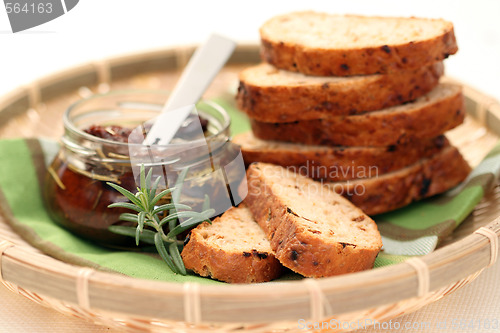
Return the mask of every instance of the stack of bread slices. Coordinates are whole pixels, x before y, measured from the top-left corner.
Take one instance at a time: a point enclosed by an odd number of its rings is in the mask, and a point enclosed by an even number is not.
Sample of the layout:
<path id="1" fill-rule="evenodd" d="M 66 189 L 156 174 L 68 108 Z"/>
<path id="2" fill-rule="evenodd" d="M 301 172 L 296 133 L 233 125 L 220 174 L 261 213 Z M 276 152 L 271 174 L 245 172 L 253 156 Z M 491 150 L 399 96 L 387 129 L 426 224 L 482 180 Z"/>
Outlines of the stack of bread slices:
<path id="1" fill-rule="evenodd" d="M 443 133 L 463 123 L 465 112 L 461 86 L 439 82 L 444 71 L 442 60 L 458 51 L 452 23 L 439 19 L 342 16 L 311 12 L 299 12 L 272 18 L 261 27 L 261 57 L 266 62 L 241 71 L 237 99 L 239 107 L 249 116 L 253 133 L 246 133 L 235 137 L 234 142 L 241 145 L 245 162 L 249 164 L 257 161 L 277 164 L 327 183 L 371 216 L 399 208 L 411 202 L 443 192 L 461 182 L 470 173 L 470 168 L 456 148 L 450 145 Z"/>
<path id="2" fill-rule="evenodd" d="M 411 202 L 443 192 L 460 183 L 470 173 L 470 168 L 457 149 L 451 145 L 443 134 L 464 121 L 464 102 L 460 86 L 438 82 L 443 74 L 443 60 L 457 51 L 452 23 L 437 19 L 389 18 L 330 15 L 312 12 L 302 12 L 275 17 L 264 24 L 261 29 L 263 63 L 247 69 L 241 73 L 237 98 L 239 106 L 251 118 L 252 132 L 236 136 L 233 141 L 240 145 L 247 165 L 248 194 L 243 204 L 229 210 L 210 224 L 205 223 L 192 230 L 182 253 L 186 267 L 201 275 L 232 283 L 264 282 L 277 278 L 285 267 L 306 277 L 321 277 L 358 271 L 371 268 L 382 245 L 377 226 L 369 216 L 399 208 Z"/>

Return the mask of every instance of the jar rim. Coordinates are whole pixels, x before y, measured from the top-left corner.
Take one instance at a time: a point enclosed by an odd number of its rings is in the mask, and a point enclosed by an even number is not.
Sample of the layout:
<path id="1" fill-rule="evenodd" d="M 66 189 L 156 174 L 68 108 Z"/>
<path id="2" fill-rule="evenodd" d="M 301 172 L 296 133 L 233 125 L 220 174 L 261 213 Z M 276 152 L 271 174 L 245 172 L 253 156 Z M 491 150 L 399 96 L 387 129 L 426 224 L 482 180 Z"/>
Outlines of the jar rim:
<path id="1" fill-rule="evenodd" d="M 71 104 L 66 110 L 63 115 L 63 123 L 65 128 L 82 137 L 100 143 L 125 147 L 141 147 L 145 145 L 139 143 L 119 142 L 94 136 L 78 128 L 70 119 L 70 114 L 76 108 L 89 101 L 109 96 L 143 93 L 144 94 L 156 94 L 168 96 L 169 92 L 165 90 L 139 89 L 122 89 L 118 90 L 114 90 L 103 94 L 94 94 L 89 97 L 81 99 Z M 231 119 L 224 107 L 213 101 L 201 99 L 198 103 L 202 102 L 210 106 L 218 112 L 222 116 L 223 120 L 221 127 L 217 132 L 201 138 L 184 143 L 172 143 L 164 145 L 154 145 L 158 148 L 181 148 L 187 145 L 201 145 L 217 137 L 229 129 Z"/>

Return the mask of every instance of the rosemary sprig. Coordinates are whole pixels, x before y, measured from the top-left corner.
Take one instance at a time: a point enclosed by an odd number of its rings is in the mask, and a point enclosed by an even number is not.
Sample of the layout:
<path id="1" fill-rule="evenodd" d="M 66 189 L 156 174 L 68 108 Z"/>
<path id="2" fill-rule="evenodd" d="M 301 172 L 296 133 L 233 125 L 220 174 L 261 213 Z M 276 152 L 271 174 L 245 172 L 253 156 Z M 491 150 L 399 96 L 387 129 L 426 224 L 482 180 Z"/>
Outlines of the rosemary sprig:
<path id="1" fill-rule="evenodd" d="M 109 230 L 115 233 L 136 238 L 136 245 L 139 245 L 139 241 L 154 245 L 162 258 L 174 273 L 185 275 L 186 270 L 178 247 L 182 247 L 183 241 L 178 239 L 178 235 L 192 228 L 205 221 L 211 223 L 209 217 L 213 215 L 215 210 L 209 208 L 210 204 L 209 198 L 206 194 L 202 212 L 194 212 L 190 206 L 179 203 L 183 183 L 188 170 L 184 169 L 177 179 L 175 187 L 164 190 L 156 194 L 161 177 L 158 177 L 152 184 L 152 168 L 147 173 L 143 164 L 140 171 L 140 186 L 135 194 L 120 186 L 113 183 L 107 183 L 131 201 L 129 202 L 112 203 L 108 208 L 126 208 L 134 211 L 136 213 L 124 213 L 120 215 L 120 220 L 137 223 L 135 227 L 119 226 L 110 226 Z M 166 194 L 171 194 L 171 203 L 156 205 Z M 188 218 L 183 222 L 179 224 L 179 218 Z M 168 233 L 164 231 L 165 225 L 168 225 Z M 167 213 L 165 217 L 161 218 L 160 214 Z"/>

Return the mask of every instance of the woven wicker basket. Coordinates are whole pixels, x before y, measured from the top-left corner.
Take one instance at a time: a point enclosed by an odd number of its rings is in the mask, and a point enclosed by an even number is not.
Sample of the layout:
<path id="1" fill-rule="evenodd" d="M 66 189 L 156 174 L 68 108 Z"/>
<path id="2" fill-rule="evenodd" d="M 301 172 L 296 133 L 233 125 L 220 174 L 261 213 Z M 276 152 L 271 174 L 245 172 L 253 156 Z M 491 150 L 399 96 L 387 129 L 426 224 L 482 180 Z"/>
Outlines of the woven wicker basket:
<path id="1" fill-rule="evenodd" d="M 19 237 L 0 219 L 0 277 L 8 288 L 38 303 L 55 309 L 63 313 L 127 331 L 142 332 L 167 330 L 193 332 L 212 330 L 216 331 L 283 332 L 303 331 L 298 329 L 298 320 L 327 321 L 333 318 L 340 322 L 354 322 L 365 319 L 382 321 L 414 311 L 445 296 L 476 278 L 495 259 L 500 231 L 500 191 L 498 186 L 477 207 L 475 211 L 438 250 L 412 263 L 405 263 L 363 272 L 328 278 L 252 285 L 204 285 L 169 283 L 135 279 L 121 275 L 96 271 L 67 264 L 42 254 Z M 64 128 L 53 129 L 66 107 L 71 103 L 94 92 L 125 88 L 171 88 L 194 48 L 183 47 L 138 54 L 85 65 L 50 76 L 18 89 L 0 99 L 0 137 L 38 136 L 59 137 Z M 450 140 L 456 145 L 474 167 L 497 141 L 500 134 L 500 103 L 466 86 L 464 86 L 468 115 L 465 124 L 449 133 Z M 244 67 L 259 61 L 258 45 L 240 45 L 207 93 L 207 97 L 234 93 L 238 71 Z"/>

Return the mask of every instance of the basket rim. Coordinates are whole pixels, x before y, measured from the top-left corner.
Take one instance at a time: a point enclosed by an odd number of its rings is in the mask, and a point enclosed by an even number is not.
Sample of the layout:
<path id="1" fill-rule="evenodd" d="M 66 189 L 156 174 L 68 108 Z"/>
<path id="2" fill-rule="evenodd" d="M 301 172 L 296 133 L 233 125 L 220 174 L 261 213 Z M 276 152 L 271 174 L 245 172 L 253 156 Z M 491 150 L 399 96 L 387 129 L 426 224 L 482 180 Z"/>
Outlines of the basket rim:
<path id="1" fill-rule="evenodd" d="M 5 250 L 3 254 L 3 280 L 51 297 L 57 294 L 57 285 L 48 285 L 43 281 L 58 276 L 73 282 L 74 288 L 67 289 L 70 293 L 64 301 L 78 304 L 76 281 L 80 277 L 82 268 L 61 261 L 43 254 L 31 251 L 29 247 L 15 246 Z M 487 267 L 489 260 L 488 255 L 483 255 L 490 252 L 489 240 L 481 235 L 473 233 L 420 258 L 429 267 L 430 277 L 430 292 L 466 277 Z M 194 46 L 169 47 L 169 48 L 136 53 L 107 59 L 96 63 L 89 63 L 77 66 L 40 78 L 25 86 L 18 87 L 0 98 L 0 119 L 4 110 L 11 104 L 27 97 L 30 106 L 35 105 L 44 98 L 40 91 L 63 78 L 69 76 L 81 75 L 95 72 L 98 84 L 110 82 L 112 66 L 117 66 L 150 58 L 163 57 L 167 54 L 173 54 L 176 60 L 176 67 L 184 65 L 188 54 L 194 50 Z M 418 272 L 406 262 L 371 270 L 331 277 L 315 279 L 326 297 L 334 298 L 347 292 L 370 288 L 376 291 L 378 286 L 389 283 L 404 285 L 407 290 L 400 289 L 397 300 L 421 296 L 418 292 Z M 200 285 L 200 294 L 201 298 L 228 299 L 239 297 L 248 297 L 255 302 L 259 299 L 263 301 L 269 300 L 269 295 L 280 298 L 301 299 L 305 305 L 309 302 L 310 291 L 303 280 L 246 285 Z M 134 286 L 139 292 L 157 293 L 163 296 L 171 296 L 183 301 L 185 294 L 184 289 L 179 287 L 187 283 L 155 281 L 135 278 L 113 273 L 95 271 L 88 279 L 89 289 L 111 288 L 118 292 Z M 490 106 L 500 110 L 500 104 L 497 100 L 478 91 L 465 84 L 460 83 L 464 88 L 464 95 L 476 100 L 481 100 L 484 114 L 474 115 L 485 120 L 489 111 L 496 119 L 500 119 L 500 113 L 489 110 Z M 470 264 L 468 270 L 454 271 L 450 269 L 458 258 L 468 258 Z M 240 44 L 237 49 L 244 53 L 258 51 L 258 43 Z M 500 216 L 485 226 L 500 236 Z M 29 280 L 13 271 L 14 267 L 23 272 L 32 272 L 38 278 Z M 366 308 L 393 302 L 384 298 L 383 302 L 376 302 L 373 298 L 366 304 Z M 117 311 L 107 307 L 105 302 L 95 306 L 104 310 Z M 436 281 L 431 278 L 437 273 L 441 274 L 441 280 Z M 397 294 L 395 287 L 390 293 Z M 448 77 L 448 81 L 459 82 Z M 90 304 L 94 303 L 90 297 Z"/>

